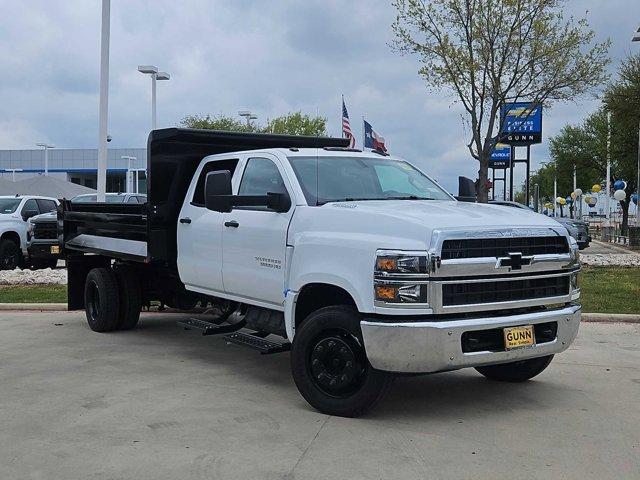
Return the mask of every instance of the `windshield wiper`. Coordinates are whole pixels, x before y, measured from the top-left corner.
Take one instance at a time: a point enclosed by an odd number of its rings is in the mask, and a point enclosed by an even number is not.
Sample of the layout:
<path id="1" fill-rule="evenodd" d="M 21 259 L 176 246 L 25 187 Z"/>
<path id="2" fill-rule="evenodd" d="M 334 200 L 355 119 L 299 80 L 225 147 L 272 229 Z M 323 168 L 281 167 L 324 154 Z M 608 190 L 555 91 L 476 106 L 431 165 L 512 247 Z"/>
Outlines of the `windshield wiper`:
<path id="1" fill-rule="evenodd" d="M 367 201 L 373 201 L 396 200 L 435 200 L 434 198 L 426 197 L 421 197 L 414 195 L 409 195 L 405 196 L 373 197 L 349 197 L 338 199 L 334 199 L 317 202 L 317 205 L 323 205 L 327 203 L 342 202 Z"/>
<path id="2" fill-rule="evenodd" d="M 384 200 L 435 200 L 434 198 L 428 197 L 421 197 L 414 195 L 408 195 L 406 196 L 393 196 L 385 197 Z"/>

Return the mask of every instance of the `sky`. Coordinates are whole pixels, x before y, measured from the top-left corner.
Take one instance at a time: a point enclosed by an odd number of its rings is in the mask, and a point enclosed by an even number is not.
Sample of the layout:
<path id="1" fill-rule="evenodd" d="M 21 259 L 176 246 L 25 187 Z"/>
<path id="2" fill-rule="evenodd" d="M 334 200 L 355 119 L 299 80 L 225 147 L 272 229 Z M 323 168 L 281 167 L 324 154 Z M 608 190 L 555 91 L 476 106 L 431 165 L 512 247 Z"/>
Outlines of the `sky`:
<path id="1" fill-rule="evenodd" d="M 362 115 L 385 138 L 390 151 L 417 164 L 451 191 L 456 193 L 458 174 L 476 178 L 477 162 L 468 154 L 461 107 L 447 91 L 429 91 L 418 74 L 418 58 L 398 55 L 389 48 L 395 11 L 390 1 L 278 0 L 111 0 L 109 127 L 112 148 L 144 147 L 150 127 L 150 79 L 136 71 L 139 64 L 152 64 L 171 74 L 171 80 L 157 83 L 158 127 L 177 126 L 183 117 L 194 114 L 234 114 L 248 108 L 263 121 L 295 110 L 327 117 L 329 134 L 340 135 L 341 95 L 345 96 L 353 130 L 361 147 Z M 51 142 L 59 148 L 97 148 L 101 2 L 97 0 L 0 0 L 0 149 L 34 148 L 36 142 Z M 579 17 L 586 15 L 599 41 L 612 38 L 610 70 L 614 73 L 621 59 L 640 48 L 629 40 L 640 23 L 640 2 L 636 0 L 568 0 L 565 13 Z M 586 99 L 554 106 L 545 112 L 543 144 L 532 147 L 533 169 L 548 158 L 548 139 L 568 123 L 578 123 L 597 107 L 597 99 Z M 516 182 L 523 177 L 524 166 L 516 171 Z"/>

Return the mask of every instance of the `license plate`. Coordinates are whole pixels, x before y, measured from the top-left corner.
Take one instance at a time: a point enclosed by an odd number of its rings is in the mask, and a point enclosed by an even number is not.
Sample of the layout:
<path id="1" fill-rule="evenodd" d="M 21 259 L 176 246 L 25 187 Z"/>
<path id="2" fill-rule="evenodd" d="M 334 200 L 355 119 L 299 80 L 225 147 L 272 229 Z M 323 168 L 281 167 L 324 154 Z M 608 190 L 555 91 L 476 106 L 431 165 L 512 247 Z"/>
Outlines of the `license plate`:
<path id="1" fill-rule="evenodd" d="M 504 334 L 505 346 L 507 350 L 535 345 L 535 339 L 534 330 L 532 325 L 528 325 L 526 326 L 512 327 L 504 329 Z"/>
<path id="2" fill-rule="evenodd" d="M 50 247 L 50 253 L 53 254 L 59 254 L 60 252 L 60 247 L 57 245 Z"/>

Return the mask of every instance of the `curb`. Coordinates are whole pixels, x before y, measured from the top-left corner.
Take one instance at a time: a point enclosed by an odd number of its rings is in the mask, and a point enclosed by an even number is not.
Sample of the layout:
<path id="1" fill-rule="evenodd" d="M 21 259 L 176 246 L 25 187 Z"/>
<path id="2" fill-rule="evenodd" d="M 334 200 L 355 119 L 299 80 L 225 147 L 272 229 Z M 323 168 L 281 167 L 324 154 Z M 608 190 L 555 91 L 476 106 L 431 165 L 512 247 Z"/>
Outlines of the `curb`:
<path id="1" fill-rule="evenodd" d="M 625 323 L 640 324 L 640 314 L 618 314 L 596 313 L 582 313 L 581 318 L 582 322 L 599 323 Z"/>
<path id="2" fill-rule="evenodd" d="M 0 311 L 67 311 L 67 303 L 0 303 Z"/>
<path id="3" fill-rule="evenodd" d="M 640 324 L 640 314 L 620 314 L 598 313 L 581 313 L 581 321 L 589 323 L 621 323 Z M 67 311 L 67 303 L 0 303 L 0 311 Z M 166 313 L 186 313 L 178 310 L 166 309 Z"/>

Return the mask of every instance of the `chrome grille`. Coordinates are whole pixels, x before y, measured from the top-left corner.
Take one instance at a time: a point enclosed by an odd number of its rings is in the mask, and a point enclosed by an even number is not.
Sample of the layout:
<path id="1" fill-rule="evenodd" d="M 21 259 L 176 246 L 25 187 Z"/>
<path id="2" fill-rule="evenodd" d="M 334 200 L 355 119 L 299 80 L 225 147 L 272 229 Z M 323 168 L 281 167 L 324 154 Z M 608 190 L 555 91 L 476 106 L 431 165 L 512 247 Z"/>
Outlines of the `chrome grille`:
<path id="1" fill-rule="evenodd" d="M 564 236 L 534 236 L 530 237 L 475 238 L 455 239 L 447 239 L 442 243 L 441 260 L 489 257 L 504 257 L 511 253 L 517 252 L 525 256 L 545 254 L 558 254 L 569 253 L 569 246 L 567 240 Z"/>

